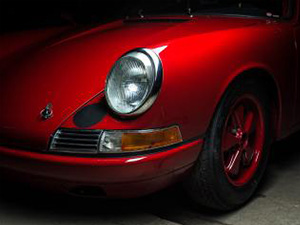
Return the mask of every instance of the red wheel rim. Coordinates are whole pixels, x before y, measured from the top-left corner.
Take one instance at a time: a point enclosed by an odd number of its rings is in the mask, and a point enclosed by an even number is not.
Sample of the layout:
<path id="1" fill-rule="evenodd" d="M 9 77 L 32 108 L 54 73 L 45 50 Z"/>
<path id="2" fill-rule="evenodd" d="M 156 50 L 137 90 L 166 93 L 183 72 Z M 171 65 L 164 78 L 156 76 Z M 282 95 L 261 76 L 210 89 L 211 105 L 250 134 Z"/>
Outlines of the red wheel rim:
<path id="1" fill-rule="evenodd" d="M 229 181 L 235 186 L 242 186 L 248 183 L 255 173 L 259 165 L 262 154 L 265 137 L 265 132 L 264 119 L 261 106 L 257 99 L 249 95 L 244 95 L 237 100 L 231 109 L 226 120 L 222 136 L 222 145 L 221 147 L 224 170 Z"/>

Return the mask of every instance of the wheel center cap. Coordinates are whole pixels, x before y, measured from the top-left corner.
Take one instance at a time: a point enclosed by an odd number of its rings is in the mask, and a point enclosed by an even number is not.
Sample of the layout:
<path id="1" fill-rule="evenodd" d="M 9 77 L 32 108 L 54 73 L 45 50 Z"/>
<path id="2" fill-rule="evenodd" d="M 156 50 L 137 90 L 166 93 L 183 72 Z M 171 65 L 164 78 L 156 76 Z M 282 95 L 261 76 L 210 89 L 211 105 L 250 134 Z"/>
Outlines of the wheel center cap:
<path id="1" fill-rule="evenodd" d="M 244 135 L 243 131 L 239 128 L 238 130 L 237 128 L 236 134 L 236 138 L 240 139 L 241 140 L 242 139 Z"/>
<path id="2" fill-rule="evenodd" d="M 238 130 L 237 128 L 236 134 L 236 138 L 239 139 L 239 143 L 242 148 L 245 149 L 248 145 L 248 135 L 242 131 L 243 130 L 239 128 Z"/>

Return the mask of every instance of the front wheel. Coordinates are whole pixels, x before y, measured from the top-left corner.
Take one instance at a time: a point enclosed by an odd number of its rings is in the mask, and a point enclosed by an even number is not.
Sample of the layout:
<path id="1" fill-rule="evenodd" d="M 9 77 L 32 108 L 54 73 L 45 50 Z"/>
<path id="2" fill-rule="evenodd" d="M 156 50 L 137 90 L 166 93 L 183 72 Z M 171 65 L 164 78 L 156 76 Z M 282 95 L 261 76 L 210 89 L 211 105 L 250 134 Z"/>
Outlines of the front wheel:
<path id="1" fill-rule="evenodd" d="M 185 183 L 185 189 L 194 202 L 203 206 L 219 210 L 232 210 L 244 204 L 250 199 L 257 187 L 264 173 L 267 164 L 270 141 L 270 115 L 268 111 L 270 107 L 270 101 L 264 90 L 263 86 L 253 80 L 243 80 L 230 86 L 219 104 L 205 139 L 203 150 L 198 159 L 192 173 Z"/>

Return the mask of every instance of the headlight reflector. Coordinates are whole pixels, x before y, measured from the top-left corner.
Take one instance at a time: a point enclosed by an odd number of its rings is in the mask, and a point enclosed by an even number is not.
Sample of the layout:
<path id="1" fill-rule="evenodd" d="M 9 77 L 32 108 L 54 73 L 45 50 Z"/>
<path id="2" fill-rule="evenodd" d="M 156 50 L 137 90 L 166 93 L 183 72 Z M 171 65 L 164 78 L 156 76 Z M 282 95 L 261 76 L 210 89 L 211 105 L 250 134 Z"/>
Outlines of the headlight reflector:
<path id="1" fill-rule="evenodd" d="M 129 53 L 120 58 L 113 67 L 106 81 L 106 98 L 108 103 L 112 110 L 121 115 L 134 115 L 142 113 L 148 109 L 153 103 L 158 93 L 161 84 L 161 63 L 159 58 L 155 53 L 150 50 L 145 49 L 141 49 Z"/>

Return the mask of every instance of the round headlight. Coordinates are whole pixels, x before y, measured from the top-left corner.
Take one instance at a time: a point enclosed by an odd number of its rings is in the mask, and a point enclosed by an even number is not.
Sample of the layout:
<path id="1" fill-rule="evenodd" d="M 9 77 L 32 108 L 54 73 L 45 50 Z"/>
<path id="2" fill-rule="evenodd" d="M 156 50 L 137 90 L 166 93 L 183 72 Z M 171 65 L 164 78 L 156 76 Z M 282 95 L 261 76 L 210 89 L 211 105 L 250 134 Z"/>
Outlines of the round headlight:
<path id="1" fill-rule="evenodd" d="M 122 57 L 116 62 L 107 78 L 105 91 L 107 101 L 112 110 L 121 115 L 136 115 L 145 112 L 154 103 L 161 85 L 162 77 L 162 73 L 161 62 L 158 56 L 153 51 L 146 49 L 138 49 L 127 54 Z"/>

